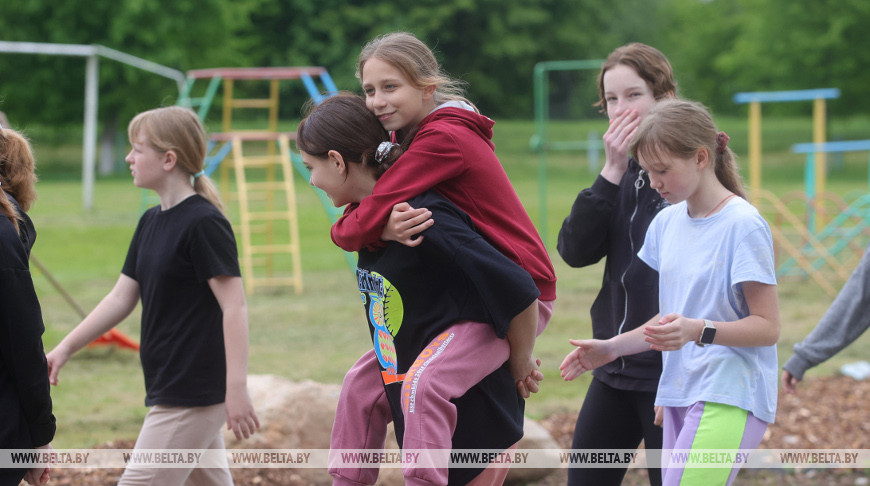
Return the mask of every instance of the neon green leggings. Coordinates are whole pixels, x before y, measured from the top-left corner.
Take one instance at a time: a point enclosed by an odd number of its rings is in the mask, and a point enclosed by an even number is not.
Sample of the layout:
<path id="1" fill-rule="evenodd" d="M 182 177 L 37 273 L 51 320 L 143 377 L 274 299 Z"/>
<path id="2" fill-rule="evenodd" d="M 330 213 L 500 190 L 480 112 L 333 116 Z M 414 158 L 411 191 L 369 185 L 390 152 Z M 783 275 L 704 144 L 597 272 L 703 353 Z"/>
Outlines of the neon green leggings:
<path id="1" fill-rule="evenodd" d="M 761 441 L 768 425 L 747 411 L 733 406 L 710 402 L 699 402 L 687 407 L 664 407 L 662 473 L 664 486 L 689 485 L 732 485 L 742 464 L 736 453 L 740 450 L 749 450 L 757 448 Z M 715 463 L 722 467 L 698 467 Z"/>

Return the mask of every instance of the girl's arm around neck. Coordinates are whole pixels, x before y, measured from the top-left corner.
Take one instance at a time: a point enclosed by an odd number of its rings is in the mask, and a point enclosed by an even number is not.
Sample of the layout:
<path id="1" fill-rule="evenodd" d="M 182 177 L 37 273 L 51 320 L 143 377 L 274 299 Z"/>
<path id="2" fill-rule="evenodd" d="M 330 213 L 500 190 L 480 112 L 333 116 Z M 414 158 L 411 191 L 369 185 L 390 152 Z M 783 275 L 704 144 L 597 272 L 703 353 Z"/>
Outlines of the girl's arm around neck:
<path id="1" fill-rule="evenodd" d="M 455 178 L 467 168 L 459 146 L 454 139 L 433 129 L 418 133 L 408 149 L 378 181 L 374 188 L 372 195 L 366 197 L 357 205 L 351 205 L 346 209 L 344 215 L 331 227 L 331 238 L 336 245 L 347 251 L 357 251 L 365 247 L 378 244 L 385 226 L 395 205 L 407 201 L 447 180 Z"/>
<path id="2" fill-rule="evenodd" d="M 208 280 L 209 285 L 223 312 L 223 328 L 226 358 L 226 395 L 225 404 L 226 408 L 227 428 L 233 431 L 237 439 L 248 438 L 260 425 L 247 389 L 247 372 L 249 336 L 248 331 L 247 306 L 241 277 L 221 275 Z"/>
<path id="3" fill-rule="evenodd" d="M 46 356 L 48 365 L 49 378 L 50 384 L 57 385 L 59 371 L 73 354 L 91 342 L 117 325 L 135 309 L 140 297 L 138 282 L 127 275 L 121 274 L 113 289 L 106 295 L 90 314 L 85 317 L 79 325 L 75 328 Z"/>

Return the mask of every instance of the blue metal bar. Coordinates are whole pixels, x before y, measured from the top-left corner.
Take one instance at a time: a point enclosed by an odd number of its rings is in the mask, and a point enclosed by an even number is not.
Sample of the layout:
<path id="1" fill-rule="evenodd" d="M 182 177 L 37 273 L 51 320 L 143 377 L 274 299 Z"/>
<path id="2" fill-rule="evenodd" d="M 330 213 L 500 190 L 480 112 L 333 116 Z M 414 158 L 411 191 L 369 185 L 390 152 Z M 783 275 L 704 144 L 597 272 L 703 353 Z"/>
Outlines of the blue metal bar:
<path id="1" fill-rule="evenodd" d="M 828 153 L 835 152 L 846 152 L 870 150 L 870 140 L 858 140 L 856 141 L 839 141 L 820 143 L 801 143 L 792 145 L 791 150 L 795 153 L 824 152 Z"/>
<path id="2" fill-rule="evenodd" d="M 735 94 L 733 98 L 734 102 L 739 104 L 743 103 L 760 102 L 780 102 L 803 101 L 819 99 L 830 99 L 839 98 L 840 94 L 840 90 L 836 88 L 828 88 L 826 89 L 819 89 L 784 91 L 754 92 L 743 92 Z"/>
<path id="3" fill-rule="evenodd" d="M 204 167 L 205 175 L 211 177 L 211 175 L 219 166 L 229 153 L 232 147 L 232 141 L 228 139 L 216 154 L 206 157 Z M 213 141 L 209 141 L 207 153 L 211 151 L 215 144 Z"/>
<path id="4" fill-rule="evenodd" d="M 321 81 L 324 85 L 327 91 L 330 95 L 335 94 L 339 91 L 328 72 L 324 71 L 320 76 Z"/>
<path id="5" fill-rule="evenodd" d="M 324 97 L 320 93 L 315 83 L 311 77 L 308 73 L 302 73 L 300 77 L 307 90 L 309 95 L 316 104 L 318 104 L 322 101 Z"/>

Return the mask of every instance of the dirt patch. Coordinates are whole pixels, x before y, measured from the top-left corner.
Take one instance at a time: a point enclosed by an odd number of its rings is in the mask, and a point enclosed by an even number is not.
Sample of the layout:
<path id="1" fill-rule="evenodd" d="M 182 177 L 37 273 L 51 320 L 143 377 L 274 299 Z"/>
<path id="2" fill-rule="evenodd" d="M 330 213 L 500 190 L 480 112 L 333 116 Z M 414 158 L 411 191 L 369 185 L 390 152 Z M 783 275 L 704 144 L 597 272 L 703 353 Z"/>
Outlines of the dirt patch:
<path id="1" fill-rule="evenodd" d="M 806 380 L 798 384 L 798 395 L 785 395 L 780 391 L 776 421 L 767 431 L 760 447 L 770 449 L 870 449 L 870 380 L 857 381 L 844 375 Z M 780 470 L 745 469 L 740 472 L 735 485 L 779 485 L 784 484 L 798 486 L 821 485 L 842 486 L 870 485 L 870 471 L 847 469 L 819 469 L 793 472 Z M 577 411 L 552 415 L 541 421 L 542 425 L 549 430 L 561 447 L 570 448 Z M 630 469 L 622 485 L 629 486 L 649 485 L 649 481 L 645 470 Z M 536 486 L 566 485 L 567 472 L 558 471 Z"/>
<path id="2" fill-rule="evenodd" d="M 811 448 L 816 449 L 870 449 L 870 405 L 870 380 L 859 381 L 843 376 L 807 379 L 799 385 L 798 395 L 780 395 L 776 423 L 768 429 L 761 447 L 771 449 Z M 791 471 L 747 469 L 741 472 L 736 481 L 737 485 L 775 485 L 784 484 L 800 486 L 819 485 L 870 485 L 870 471 L 845 469 L 821 469 L 791 472 Z M 291 469 L 231 469 L 237 486 L 307 486 L 301 477 Z M 91 470 L 59 469 L 53 472 L 51 484 L 59 486 L 100 486 L 117 483 L 122 471 L 114 469 L 97 469 Z M 570 448 L 577 410 L 546 417 L 541 423 L 550 432 L 561 447 Z M 629 470 L 623 484 L 629 486 L 649 484 L 646 472 L 641 470 Z M 560 469 L 535 486 L 553 486 L 566 484 L 567 473 Z M 132 449 L 133 441 L 119 441 L 101 446 L 102 448 Z"/>

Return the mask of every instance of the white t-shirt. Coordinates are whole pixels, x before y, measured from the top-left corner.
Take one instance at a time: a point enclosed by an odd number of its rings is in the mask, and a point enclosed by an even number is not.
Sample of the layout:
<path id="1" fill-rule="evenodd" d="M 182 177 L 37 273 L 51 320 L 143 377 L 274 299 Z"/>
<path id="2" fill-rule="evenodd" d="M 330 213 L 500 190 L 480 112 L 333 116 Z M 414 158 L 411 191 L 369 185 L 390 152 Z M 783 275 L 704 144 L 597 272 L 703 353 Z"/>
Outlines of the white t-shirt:
<path id="1" fill-rule="evenodd" d="M 659 305 L 661 316 L 676 313 L 689 318 L 699 318 L 722 322 L 736 321 L 750 315 L 740 283 L 750 281 L 776 285 L 775 266 L 771 232 L 769 226 L 753 206 L 741 198 L 733 198 L 721 211 L 707 218 L 689 218 L 686 201 L 663 209 L 651 222 L 638 257 L 659 272 Z M 778 368 L 775 345 L 754 347 L 734 347 L 718 345 L 698 346 L 691 342 L 676 351 L 663 352 L 663 370 L 655 403 L 660 406 L 684 407 L 700 401 L 707 401 L 735 406 L 749 411 L 759 419 L 769 423 L 774 423 L 777 396 Z"/>

